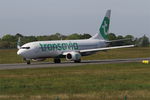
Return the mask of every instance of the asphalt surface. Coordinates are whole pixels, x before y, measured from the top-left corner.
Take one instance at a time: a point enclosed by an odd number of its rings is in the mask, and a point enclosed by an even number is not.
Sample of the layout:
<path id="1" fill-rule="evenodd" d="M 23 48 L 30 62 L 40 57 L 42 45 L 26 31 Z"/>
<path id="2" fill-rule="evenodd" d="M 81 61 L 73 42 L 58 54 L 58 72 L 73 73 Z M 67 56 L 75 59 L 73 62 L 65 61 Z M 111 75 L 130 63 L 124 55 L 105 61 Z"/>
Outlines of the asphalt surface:
<path id="1" fill-rule="evenodd" d="M 120 63 L 135 62 L 142 62 L 142 60 L 150 60 L 150 58 L 132 58 L 128 59 L 115 59 L 99 60 L 84 60 L 80 63 L 68 62 L 63 62 L 59 64 L 52 63 L 48 62 L 36 62 L 35 64 L 35 62 L 29 65 L 26 64 L 26 63 L 10 64 L 0 64 L 0 70 L 9 69 L 14 69 L 29 68 L 39 68 L 54 67 L 64 67 L 71 66 L 69 67 L 74 66 L 76 66 L 90 64 L 107 64 L 116 63 Z"/>

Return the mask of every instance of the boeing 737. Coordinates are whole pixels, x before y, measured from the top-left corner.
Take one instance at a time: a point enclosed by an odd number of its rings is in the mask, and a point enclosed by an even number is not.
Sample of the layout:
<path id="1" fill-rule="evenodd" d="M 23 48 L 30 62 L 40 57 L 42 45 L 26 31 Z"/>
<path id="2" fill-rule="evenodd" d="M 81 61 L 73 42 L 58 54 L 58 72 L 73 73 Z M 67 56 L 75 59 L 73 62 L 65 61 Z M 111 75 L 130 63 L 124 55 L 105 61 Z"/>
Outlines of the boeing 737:
<path id="1" fill-rule="evenodd" d="M 108 39 L 108 35 L 110 20 L 111 10 L 108 10 L 104 18 L 99 30 L 99 33 L 95 34 L 95 35 L 88 39 L 78 40 L 67 40 L 49 41 L 38 41 L 27 43 L 22 46 L 20 46 L 20 38 L 18 39 L 17 46 L 18 49 L 17 54 L 23 57 L 27 64 L 28 64 L 32 63 L 29 61 L 33 60 L 38 61 L 42 61 L 46 59 L 47 58 L 54 58 L 54 63 L 61 63 L 60 57 L 61 58 L 66 58 L 66 60 L 68 60 L 73 61 L 77 63 L 81 62 L 81 57 L 83 56 L 87 56 L 95 53 L 99 51 L 102 51 L 112 49 L 122 48 L 133 47 L 134 45 L 117 46 L 113 47 L 108 47 L 108 44 L 113 41 L 109 41 Z"/>

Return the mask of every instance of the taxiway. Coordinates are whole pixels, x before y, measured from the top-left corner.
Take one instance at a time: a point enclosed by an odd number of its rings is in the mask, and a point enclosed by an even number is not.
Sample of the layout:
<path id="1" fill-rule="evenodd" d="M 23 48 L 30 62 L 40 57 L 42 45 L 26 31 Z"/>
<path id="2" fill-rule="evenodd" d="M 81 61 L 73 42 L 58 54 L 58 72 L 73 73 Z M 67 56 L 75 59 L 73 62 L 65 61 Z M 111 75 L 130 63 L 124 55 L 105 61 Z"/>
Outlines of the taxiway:
<path id="1" fill-rule="evenodd" d="M 142 60 L 150 60 L 150 58 L 131 58 L 129 59 L 114 59 L 98 60 L 82 60 L 82 61 L 81 63 L 65 62 L 64 62 L 57 64 L 49 62 L 35 62 L 29 65 L 26 64 L 26 63 L 10 64 L 0 64 L 0 70 L 10 69 L 14 69 L 29 68 L 39 68 L 54 67 L 66 67 L 70 66 L 70 67 L 82 65 L 91 64 L 107 64 L 116 63 L 120 63 L 135 62 L 142 62 Z"/>

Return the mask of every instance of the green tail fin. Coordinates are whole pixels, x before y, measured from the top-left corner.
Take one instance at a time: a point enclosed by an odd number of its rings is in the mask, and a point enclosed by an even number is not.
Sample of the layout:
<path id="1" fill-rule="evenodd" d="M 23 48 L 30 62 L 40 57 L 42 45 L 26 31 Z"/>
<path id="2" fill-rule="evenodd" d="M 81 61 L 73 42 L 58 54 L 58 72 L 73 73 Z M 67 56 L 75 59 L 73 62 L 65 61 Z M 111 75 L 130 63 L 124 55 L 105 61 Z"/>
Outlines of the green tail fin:
<path id="1" fill-rule="evenodd" d="M 108 33 L 109 29 L 110 21 L 111 10 L 108 10 L 106 13 L 106 14 L 103 21 L 99 30 L 99 33 L 103 39 L 108 40 Z"/>

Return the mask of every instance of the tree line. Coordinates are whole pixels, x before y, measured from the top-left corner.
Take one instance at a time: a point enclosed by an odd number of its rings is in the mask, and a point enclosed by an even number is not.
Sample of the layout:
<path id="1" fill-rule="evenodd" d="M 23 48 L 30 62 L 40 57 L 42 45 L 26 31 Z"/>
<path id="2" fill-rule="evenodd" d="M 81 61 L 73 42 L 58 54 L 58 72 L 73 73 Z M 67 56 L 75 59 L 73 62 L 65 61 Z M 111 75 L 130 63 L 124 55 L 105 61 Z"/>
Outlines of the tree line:
<path id="1" fill-rule="evenodd" d="M 21 37 L 21 41 L 22 45 L 29 42 L 38 41 L 55 40 L 70 40 L 74 39 L 72 40 L 81 39 L 87 39 L 91 37 L 91 35 L 87 33 L 82 34 L 76 33 L 69 35 L 63 35 L 59 33 L 52 34 L 52 35 L 36 36 L 25 36 L 19 33 L 15 34 L 17 35 L 12 35 L 8 34 L 4 35 L 1 39 L 0 37 L 0 49 L 7 48 L 16 48 L 18 38 Z M 113 33 L 109 33 L 108 35 L 108 39 L 111 40 L 118 40 L 122 39 L 124 41 L 118 41 L 110 43 L 111 46 L 127 45 L 131 44 L 135 44 L 136 46 L 140 46 L 145 47 L 149 46 L 150 42 L 149 43 L 149 38 L 145 35 L 139 38 L 135 38 L 134 36 L 130 35 L 123 36 L 119 35 L 118 36 Z"/>

